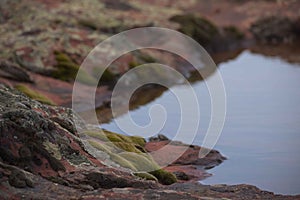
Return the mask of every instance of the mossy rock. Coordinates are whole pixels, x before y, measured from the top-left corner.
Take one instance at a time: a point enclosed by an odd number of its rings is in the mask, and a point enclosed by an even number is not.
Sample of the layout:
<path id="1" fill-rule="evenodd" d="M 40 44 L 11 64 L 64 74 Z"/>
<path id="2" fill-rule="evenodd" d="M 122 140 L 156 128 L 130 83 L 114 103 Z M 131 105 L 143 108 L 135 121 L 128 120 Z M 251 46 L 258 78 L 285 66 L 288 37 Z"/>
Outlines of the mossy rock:
<path id="1" fill-rule="evenodd" d="M 142 153 L 135 145 L 134 143 L 120 142 L 113 142 L 113 146 L 114 145 L 118 148 L 124 150 L 122 151 L 131 152 L 138 153 Z"/>
<path id="2" fill-rule="evenodd" d="M 129 69 L 132 69 L 142 64 L 143 63 L 140 63 L 134 60 L 133 60 L 129 62 L 128 65 Z"/>
<path id="3" fill-rule="evenodd" d="M 98 83 L 98 81 L 88 73 L 84 70 L 83 69 L 79 69 L 77 75 L 76 80 L 77 80 L 82 83 L 88 85 L 96 86 Z"/>
<path id="4" fill-rule="evenodd" d="M 115 80 L 116 79 L 116 75 L 112 72 L 111 71 L 111 70 L 107 68 L 103 71 L 103 68 L 99 67 L 94 67 L 92 71 L 93 71 L 94 77 L 98 79 L 99 78 L 98 75 L 102 73 L 102 74 L 99 81 L 100 83 L 107 82 L 111 82 Z"/>
<path id="5" fill-rule="evenodd" d="M 146 141 L 143 137 L 137 136 L 130 136 L 131 141 L 136 144 L 142 147 L 144 147 L 146 143 Z"/>
<path id="6" fill-rule="evenodd" d="M 146 63 L 156 63 L 157 61 L 155 58 L 146 53 L 142 53 L 142 51 L 138 56 L 139 59 Z"/>
<path id="7" fill-rule="evenodd" d="M 180 24 L 180 28 L 178 30 L 183 33 L 193 38 L 202 45 L 207 45 L 212 42 L 215 37 L 220 35 L 218 28 L 211 22 L 206 19 L 202 17 L 191 14 L 187 14 L 183 15 L 176 15 L 170 18 L 170 21 L 172 21 Z"/>
<path id="8" fill-rule="evenodd" d="M 127 142 L 129 143 L 133 141 L 130 138 L 130 137 L 120 134 L 115 133 L 105 130 L 103 130 L 107 138 L 112 142 Z"/>
<path id="9" fill-rule="evenodd" d="M 109 140 L 105 134 L 101 131 L 97 130 L 87 130 L 89 131 L 84 131 L 83 133 L 91 137 L 96 138 L 100 140 L 105 142 L 108 141 L 109 141 Z"/>
<path id="10" fill-rule="evenodd" d="M 125 168 L 126 168 L 130 169 L 134 171 L 138 171 L 134 165 L 132 163 L 121 156 L 117 154 L 110 153 L 110 156 L 111 160 L 115 162 L 121 166 Z"/>
<path id="11" fill-rule="evenodd" d="M 243 39 L 244 37 L 244 35 L 237 27 L 233 26 L 228 26 L 224 27 L 225 34 L 226 33 L 230 36 L 236 39 Z"/>
<path id="12" fill-rule="evenodd" d="M 89 144 L 95 148 L 108 154 L 111 154 L 113 151 L 113 149 L 109 146 L 105 144 L 98 142 L 94 140 L 88 140 Z"/>
<path id="13" fill-rule="evenodd" d="M 154 176 L 153 175 L 146 172 L 135 172 L 134 175 L 143 179 L 148 180 L 153 180 L 157 182 L 158 182 L 158 179 Z"/>
<path id="14" fill-rule="evenodd" d="M 27 96 L 35 100 L 45 104 L 51 105 L 55 105 L 55 103 L 45 96 L 40 93 L 38 93 L 38 92 L 31 89 L 25 85 L 21 84 L 17 85 L 14 87 L 19 91 L 23 93 Z"/>
<path id="15" fill-rule="evenodd" d="M 160 168 L 158 164 L 149 157 L 143 154 L 139 154 L 131 152 L 123 152 L 119 154 L 117 155 L 119 155 L 123 158 L 127 160 L 139 171 L 153 171 Z"/>
<path id="16" fill-rule="evenodd" d="M 172 184 L 177 182 L 177 180 L 176 176 L 172 173 L 166 171 L 162 169 L 157 169 L 159 170 L 155 170 L 150 172 L 149 173 L 156 177 L 161 184 L 168 185 Z"/>
<path id="17" fill-rule="evenodd" d="M 77 78 L 78 81 L 84 84 L 89 85 L 97 85 L 97 80 L 83 69 L 80 69 L 80 66 L 72 61 L 69 57 L 69 56 L 61 52 L 60 52 L 55 51 L 55 56 L 57 63 L 55 66 L 56 68 L 52 73 L 52 77 L 65 81 L 73 81 Z"/>

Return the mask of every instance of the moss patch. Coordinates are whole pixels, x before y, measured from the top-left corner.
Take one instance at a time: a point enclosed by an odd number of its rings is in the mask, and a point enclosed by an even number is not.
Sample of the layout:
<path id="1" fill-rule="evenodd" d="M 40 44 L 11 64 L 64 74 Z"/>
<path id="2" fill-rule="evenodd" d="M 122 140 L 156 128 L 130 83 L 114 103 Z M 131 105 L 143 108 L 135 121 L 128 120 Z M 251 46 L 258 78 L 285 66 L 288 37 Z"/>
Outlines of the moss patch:
<path id="1" fill-rule="evenodd" d="M 52 72 L 52 77 L 65 81 L 73 81 L 76 79 L 76 75 L 78 81 L 84 84 L 91 85 L 95 85 L 97 84 L 97 80 L 93 77 L 88 74 L 85 70 L 81 69 L 79 65 L 75 63 L 65 54 L 61 52 L 55 52 L 55 56 L 57 63 L 55 66 L 56 68 L 57 69 Z"/>
<path id="2" fill-rule="evenodd" d="M 142 147 L 144 147 L 146 143 L 146 141 L 143 137 L 137 136 L 130 136 L 131 141 L 136 144 Z"/>
<path id="3" fill-rule="evenodd" d="M 55 105 L 55 103 L 45 96 L 40 93 L 38 93 L 38 92 L 31 89 L 25 85 L 21 84 L 17 85 L 14 87 L 19 91 L 23 93 L 27 96 L 42 103 L 44 103 L 50 105 Z"/>
<path id="4" fill-rule="evenodd" d="M 111 154 L 112 152 L 112 148 L 102 143 L 98 142 L 94 140 L 88 140 L 89 144 L 93 146 L 95 148 L 108 154 Z"/>
<path id="5" fill-rule="evenodd" d="M 127 168 L 128 168 L 134 171 L 138 171 L 137 169 L 132 163 L 121 156 L 120 156 L 117 154 L 112 154 L 111 152 L 110 156 L 111 160 L 112 160 L 117 163 L 121 166 Z"/>
<path id="6" fill-rule="evenodd" d="M 105 82 L 110 82 L 115 80 L 115 74 L 110 71 L 111 70 L 107 68 L 107 70 L 106 68 L 102 74 L 103 68 L 99 67 L 94 67 L 93 69 L 93 73 L 96 79 L 97 77 L 98 79 L 98 75 L 102 73 L 100 80 L 100 83 Z"/>
<path id="7" fill-rule="evenodd" d="M 95 130 L 90 130 L 86 131 L 83 133 L 91 137 L 96 138 L 102 141 L 109 141 L 107 137 L 103 132 Z"/>
<path id="8" fill-rule="evenodd" d="M 153 175 L 146 172 L 135 172 L 134 175 L 143 179 L 149 180 L 153 180 L 157 182 L 158 182 L 158 179 L 154 176 Z"/>
<path id="9" fill-rule="evenodd" d="M 175 175 L 162 169 L 159 169 L 154 171 L 148 172 L 151 174 L 156 177 L 161 184 L 168 185 L 172 184 L 178 181 L 177 180 L 177 179 Z"/>
<path id="10" fill-rule="evenodd" d="M 150 158 L 146 156 L 139 154 L 131 152 L 123 152 L 119 154 L 121 157 L 129 161 L 130 161 L 135 168 L 139 171 L 152 171 L 160 168 L 157 163 L 156 163 Z"/>
<path id="11" fill-rule="evenodd" d="M 244 35 L 237 27 L 233 26 L 226 26 L 228 27 L 224 27 L 224 31 L 232 37 L 238 39 L 243 39 L 244 37 Z"/>
<path id="12" fill-rule="evenodd" d="M 192 14 L 187 14 L 185 15 L 177 15 L 170 18 L 171 21 L 179 23 L 180 25 L 179 31 L 193 38 L 197 41 L 202 45 L 208 45 L 215 37 L 219 35 L 219 32 L 217 28 L 213 23 L 202 17 L 197 16 Z"/>
<path id="13" fill-rule="evenodd" d="M 136 148 L 135 144 L 131 143 L 123 142 L 113 142 L 114 145 L 119 148 L 127 152 L 142 153 L 138 148 Z"/>

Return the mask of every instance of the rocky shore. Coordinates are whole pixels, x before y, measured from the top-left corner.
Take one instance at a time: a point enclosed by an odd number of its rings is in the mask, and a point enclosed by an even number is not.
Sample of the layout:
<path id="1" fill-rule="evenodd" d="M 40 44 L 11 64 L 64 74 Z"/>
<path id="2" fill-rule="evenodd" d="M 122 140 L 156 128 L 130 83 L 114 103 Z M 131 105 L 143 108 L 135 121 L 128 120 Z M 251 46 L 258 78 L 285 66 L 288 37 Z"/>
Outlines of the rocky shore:
<path id="1" fill-rule="evenodd" d="M 225 158 L 218 152 L 214 150 L 204 158 L 198 158 L 199 146 L 189 146 L 187 151 L 173 163 L 163 169 L 158 169 L 150 172 L 146 172 L 147 167 L 156 163 L 148 156 L 142 156 L 142 152 L 151 152 L 171 142 L 170 152 L 166 151 L 164 157 L 186 145 L 179 142 L 172 142 L 165 137 L 160 135 L 148 142 L 139 137 L 125 136 L 110 132 L 106 132 L 106 138 L 98 132 L 89 130 L 84 133 L 91 138 L 88 140 L 82 139 L 74 125 L 75 121 L 79 125 L 81 120 L 72 115 L 72 110 L 67 108 L 45 105 L 29 98 L 19 92 L 4 85 L 0 85 L 0 108 L 1 112 L 0 119 L 0 194 L 2 199 L 120 199 L 124 198 L 143 199 L 169 199 L 173 198 L 180 199 L 280 199 L 296 199 L 300 196 L 284 196 L 262 191 L 253 186 L 243 185 L 230 186 L 224 185 L 209 186 L 200 184 L 196 181 L 205 176 L 205 169 L 213 167 L 221 163 Z M 96 152 L 100 152 L 100 156 L 87 145 L 86 141 L 96 148 Z M 116 147 L 110 146 L 107 140 L 113 143 L 121 149 L 116 152 Z M 126 157 L 131 153 L 137 153 L 137 157 Z M 83 123 L 81 128 L 85 129 Z"/>
<path id="2" fill-rule="evenodd" d="M 299 13 L 297 9 L 300 5 L 299 1 L 245 1 L 223 0 L 213 4 L 203 0 L 180 3 L 174 0 L 164 1 L 127 1 L 91 0 L 87 1 L 75 0 L 71 1 L 61 0 L 12 0 L 0 2 L 0 31 L 1 35 L 0 50 L 0 199 L 226 199 L 300 199 L 300 196 L 284 196 L 261 190 L 251 185 L 203 185 L 197 182 L 211 175 L 205 170 L 221 164 L 226 158 L 214 149 L 204 158 L 198 158 L 200 147 L 170 140 L 161 134 L 147 141 L 143 138 L 135 136 L 126 136 L 104 130 L 90 129 L 71 111 L 73 84 L 81 63 L 90 51 L 100 42 L 112 35 L 135 27 L 156 26 L 167 27 L 189 35 L 206 48 L 217 63 L 236 56 L 242 49 L 247 48 L 263 53 L 269 53 L 271 48 L 273 54 L 281 56 L 292 62 L 299 62 L 298 51 L 294 50 L 287 54 L 283 48 L 274 48 L 270 45 L 287 46 L 292 50 L 299 40 Z M 114 84 L 127 71 L 141 64 L 157 62 L 170 65 L 186 76 L 191 82 L 201 80 L 201 75 L 193 73 L 193 68 L 184 61 L 167 53 L 145 50 L 130 53 L 119 58 L 106 70 L 96 91 L 97 114 L 106 122 L 112 118 L 110 107 L 110 98 Z M 145 88 L 132 97 L 132 109 L 151 101 L 161 95 L 166 88 L 153 86 Z M 167 158 L 171 152 L 184 152 L 180 157 L 161 169 L 150 153 L 167 146 L 168 150 L 159 156 Z M 97 77 L 93 76 L 96 68 L 89 71 L 83 71 L 79 80 L 83 88 L 81 95 L 83 98 L 91 92 L 90 85 L 95 84 Z M 81 108 L 88 113 L 88 108 Z M 74 127 L 80 125 L 79 130 Z"/>

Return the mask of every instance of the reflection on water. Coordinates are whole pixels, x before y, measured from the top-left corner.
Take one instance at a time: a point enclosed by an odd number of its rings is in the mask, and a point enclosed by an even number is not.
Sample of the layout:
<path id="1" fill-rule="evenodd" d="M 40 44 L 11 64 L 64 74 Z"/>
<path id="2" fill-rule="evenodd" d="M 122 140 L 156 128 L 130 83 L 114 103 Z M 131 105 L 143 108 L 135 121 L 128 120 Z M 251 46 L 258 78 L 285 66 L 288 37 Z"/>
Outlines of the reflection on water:
<path id="1" fill-rule="evenodd" d="M 236 184 L 243 183 L 255 185 L 262 189 L 284 194 L 300 194 L 300 108 L 299 104 L 300 100 L 300 65 L 287 63 L 281 59 L 273 57 L 267 57 L 244 50 L 236 59 L 221 63 L 219 68 L 223 78 L 227 95 L 227 115 L 225 125 L 221 136 L 215 148 L 219 150 L 230 159 L 218 167 L 209 171 L 215 175 L 202 182 L 206 184 Z M 168 115 L 167 121 L 161 132 L 171 138 L 176 134 L 180 121 L 180 111 L 178 103 L 170 91 L 166 91 L 161 96 L 150 103 L 122 116 L 126 118 L 131 116 L 138 125 L 147 125 L 150 121 L 148 114 L 149 108 L 156 103 L 164 106 Z M 203 139 L 210 120 L 210 99 L 205 82 L 197 82 L 192 85 L 199 98 L 200 114 L 200 128 L 193 144 L 201 145 Z M 101 127 L 118 132 L 123 132 L 112 122 Z M 184 93 L 185 85 L 180 85 L 173 88 Z M 188 138 L 188 129 L 186 134 Z M 184 136 L 181 140 L 185 140 Z"/>

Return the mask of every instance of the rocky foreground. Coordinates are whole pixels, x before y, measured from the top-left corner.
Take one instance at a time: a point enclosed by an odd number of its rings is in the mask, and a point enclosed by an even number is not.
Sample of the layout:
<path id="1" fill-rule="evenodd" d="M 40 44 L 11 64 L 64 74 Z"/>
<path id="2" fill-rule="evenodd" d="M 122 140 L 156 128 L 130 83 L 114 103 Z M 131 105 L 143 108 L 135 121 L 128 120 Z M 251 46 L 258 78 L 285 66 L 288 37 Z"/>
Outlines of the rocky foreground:
<path id="1" fill-rule="evenodd" d="M 112 35 L 136 27 L 157 26 L 175 29 L 194 38 L 211 53 L 219 53 L 233 51 L 235 57 L 239 50 L 253 44 L 256 39 L 262 46 L 251 46 L 252 50 L 262 53 L 270 53 L 269 45 L 284 45 L 299 42 L 299 1 L 288 0 L 284 1 L 243 1 L 223 0 L 213 4 L 204 0 L 194 1 L 154 1 L 90 0 L 86 1 L 76 0 L 69 1 L 61 0 L 11 0 L 0 2 L 0 31 L 1 35 L 0 50 L 0 199 L 300 199 L 300 196 L 283 196 L 264 191 L 249 185 L 218 185 L 212 186 L 199 184 L 198 181 L 210 175 L 205 171 L 222 163 L 225 159 L 220 152 L 213 150 L 204 158 L 199 159 L 198 154 L 201 147 L 170 140 L 161 135 L 147 141 L 143 138 L 126 136 L 99 129 L 88 129 L 70 108 L 73 84 L 81 63 L 95 45 Z M 111 89 L 120 76 L 129 70 L 141 64 L 158 61 L 170 65 L 184 74 L 189 74 L 192 70 L 182 61 L 162 52 L 137 51 L 121 57 L 106 70 L 101 79 L 103 83 L 96 90 L 96 105 L 102 109 L 98 114 L 106 120 L 111 120 L 111 112 L 109 108 Z M 144 88 L 145 94 L 134 96 L 132 109 L 138 105 L 147 103 L 162 94 L 163 89 Z M 167 145 L 169 149 L 160 154 L 161 158 L 168 158 L 171 153 L 185 151 L 179 158 L 161 169 L 151 154 Z M 79 82 L 83 84 L 82 97 L 90 94 L 89 85 L 93 85 L 97 79 L 93 75 L 97 69 L 83 72 Z M 299 50 L 288 51 L 278 46 L 270 52 L 275 55 L 282 55 L 292 62 L 299 62 Z M 191 81 L 200 79 L 199 75 L 195 77 L 191 74 L 187 78 Z M 216 55 L 215 62 L 221 62 L 224 58 L 219 59 Z"/>
<path id="2" fill-rule="evenodd" d="M 153 138 L 147 143 L 142 137 L 124 136 L 114 133 L 105 131 L 103 135 L 95 130 L 91 130 L 78 132 L 74 124 L 82 124 L 82 131 L 87 127 L 67 108 L 44 105 L 25 96 L 21 93 L 4 85 L 0 85 L 0 108 L 1 112 L 0 119 L 0 193 L 1 199 L 138 199 L 284 199 L 299 199 L 300 196 L 283 196 L 260 190 L 254 186 L 244 185 L 237 185 L 233 186 L 223 185 L 208 186 L 199 184 L 196 180 L 202 179 L 205 173 L 204 169 L 213 167 L 221 163 L 225 158 L 218 152 L 213 150 L 207 157 L 201 159 L 197 157 L 200 147 L 194 146 L 188 146 L 187 151 L 179 158 L 164 169 L 155 168 L 153 171 L 147 172 L 147 167 L 157 165 L 150 155 L 143 157 L 143 153 L 154 151 L 170 142 L 171 152 L 166 152 L 163 156 L 167 156 L 182 147 L 187 146 L 179 142 L 172 142 L 160 134 L 157 138 Z M 195 167 L 193 173 L 185 168 Z M 196 169 L 200 169 L 198 174 Z M 79 135 L 85 133 L 85 136 Z"/>

